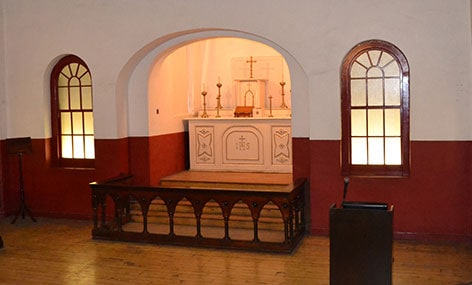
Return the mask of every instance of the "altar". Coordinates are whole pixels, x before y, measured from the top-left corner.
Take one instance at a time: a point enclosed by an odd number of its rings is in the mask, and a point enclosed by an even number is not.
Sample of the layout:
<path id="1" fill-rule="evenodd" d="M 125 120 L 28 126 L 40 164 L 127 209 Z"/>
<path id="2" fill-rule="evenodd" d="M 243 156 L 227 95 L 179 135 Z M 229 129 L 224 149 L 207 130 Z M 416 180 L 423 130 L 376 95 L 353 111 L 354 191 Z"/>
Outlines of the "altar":
<path id="1" fill-rule="evenodd" d="M 285 103 L 290 101 L 291 93 L 285 94 L 285 88 L 290 88 L 290 82 L 285 82 L 283 78 L 285 63 L 281 57 L 255 57 L 251 56 L 247 58 L 232 58 L 232 76 L 224 81 L 232 84 L 222 84 L 219 76 L 216 88 L 206 89 L 204 83 L 201 95 L 201 107 L 195 116 L 183 119 L 188 123 L 189 141 L 190 170 L 209 171 L 230 171 L 292 173 L 292 144 L 291 121 L 291 108 Z"/>
<path id="2" fill-rule="evenodd" d="M 187 118 L 189 131 L 190 169 L 195 170 L 222 171 L 247 171 L 292 173 L 292 150 L 291 117 L 285 117 L 257 118 L 255 117 L 241 118 L 221 117 L 223 118 Z"/>

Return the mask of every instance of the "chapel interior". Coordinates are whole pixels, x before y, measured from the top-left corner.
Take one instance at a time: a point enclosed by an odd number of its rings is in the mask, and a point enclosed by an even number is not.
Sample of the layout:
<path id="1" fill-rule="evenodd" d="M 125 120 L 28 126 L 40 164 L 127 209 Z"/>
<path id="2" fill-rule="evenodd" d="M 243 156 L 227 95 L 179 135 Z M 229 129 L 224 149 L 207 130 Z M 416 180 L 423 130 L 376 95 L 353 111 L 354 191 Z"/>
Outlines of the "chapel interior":
<path id="1" fill-rule="evenodd" d="M 151 283 L 216 284 L 472 284 L 472 26 L 472 1 L 375 1 L 336 3 L 326 0 L 272 3 L 244 1 L 118 1 L 0 0 L 0 209 L 0 284 L 147 284 Z"/>

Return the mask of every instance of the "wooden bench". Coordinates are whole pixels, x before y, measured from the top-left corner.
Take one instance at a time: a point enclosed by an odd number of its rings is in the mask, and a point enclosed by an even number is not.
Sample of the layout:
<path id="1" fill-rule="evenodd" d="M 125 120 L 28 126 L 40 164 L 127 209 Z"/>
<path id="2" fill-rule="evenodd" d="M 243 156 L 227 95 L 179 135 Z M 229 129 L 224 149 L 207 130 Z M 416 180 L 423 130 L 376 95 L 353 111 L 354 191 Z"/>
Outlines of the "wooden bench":
<path id="1" fill-rule="evenodd" d="M 90 183 L 92 200 L 93 220 L 92 238 L 97 239 L 177 245 L 249 250 L 279 252 L 291 252 L 295 249 L 305 233 L 305 193 L 307 185 L 306 179 L 301 179 L 282 189 L 232 189 L 157 186 L 148 186 L 134 185 L 132 176 L 123 176 L 100 182 Z M 280 212 L 283 223 L 283 239 L 279 241 L 264 241 L 259 238 L 259 233 L 258 221 L 262 210 L 267 203 L 275 204 Z M 252 220 L 253 226 L 251 237 L 247 239 L 233 239 L 230 225 L 231 213 L 235 205 L 241 201 L 248 206 Z M 206 204 L 210 201 L 219 205 L 224 226 L 224 234 L 220 237 L 209 237 L 202 234 L 201 218 Z M 175 233 L 174 216 L 177 205 L 184 200 L 188 200 L 193 208 L 195 235 L 182 235 Z M 151 202 L 156 199 L 162 199 L 167 209 L 168 221 L 168 228 L 166 233 L 154 233 L 149 231 L 148 212 Z M 141 231 L 129 231 L 126 226 L 129 221 L 130 205 L 131 201 L 139 203 L 142 213 L 142 220 Z M 113 203 L 112 208 L 107 210 L 107 201 Z"/>

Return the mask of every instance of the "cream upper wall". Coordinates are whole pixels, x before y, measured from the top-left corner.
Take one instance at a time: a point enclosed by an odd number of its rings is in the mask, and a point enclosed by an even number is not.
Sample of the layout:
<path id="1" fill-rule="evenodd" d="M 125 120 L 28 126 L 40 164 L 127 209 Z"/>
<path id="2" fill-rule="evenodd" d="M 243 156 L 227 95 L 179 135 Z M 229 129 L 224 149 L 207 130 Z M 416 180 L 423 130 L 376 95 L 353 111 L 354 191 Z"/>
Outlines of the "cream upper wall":
<path id="1" fill-rule="evenodd" d="M 149 76 L 150 67 L 157 55 L 151 52 L 172 47 L 172 40 L 157 47 L 149 46 L 154 41 L 176 32 L 207 28 L 234 30 L 262 38 L 290 55 L 303 72 L 292 79 L 293 90 L 294 136 L 318 139 L 340 139 L 340 99 L 339 68 L 343 57 L 351 47 L 364 40 L 375 38 L 386 40 L 398 46 L 408 58 L 411 72 L 411 139 L 416 140 L 472 140 L 471 61 L 470 1 L 417 0 L 381 1 L 377 0 L 325 1 L 304 0 L 294 1 L 249 0 L 233 1 L 207 0 L 203 1 L 99 0 L 66 1 L 60 0 L 1 0 L 4 11 L 4 49 L 0 48 L 0 54 L 5 54 L 4 85 L 0 78 L 0 91 L 5 90 L 7 115 L 0 117 L 2 138 L 22 136 L 45 138 L 50 136 L 49 73 L 52 66 L 61 55 L 72 53 L 81 57 L 92 70 L 96 132 L 98 138 L 148 135 L 149 117 L 135 116 L 136 110 L 155 111 L 155 107 L 147 105 L 145 94 L 127 94 L 127 90 L 136 90 L 140 93 L 146 92 L 137 76 Z M 308 92 L 297 99 L 295 92 L 297 83 Z M 129 86 L 121 81 L 123 74 L 130 74 Z"/>

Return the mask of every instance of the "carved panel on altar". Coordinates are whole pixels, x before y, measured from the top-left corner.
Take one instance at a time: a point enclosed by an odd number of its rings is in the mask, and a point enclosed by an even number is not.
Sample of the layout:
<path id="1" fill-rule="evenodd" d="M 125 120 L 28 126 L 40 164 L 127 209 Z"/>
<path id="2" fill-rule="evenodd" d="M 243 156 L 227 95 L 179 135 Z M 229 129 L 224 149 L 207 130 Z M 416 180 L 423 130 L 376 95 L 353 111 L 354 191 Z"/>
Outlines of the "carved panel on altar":
<path id="1" fill-rule="evenodd" d="M 228 128 L 223 135 L 223 163 L 254 164 L 263 164 L 264 153 L 263 146 L 263 137 L 259 130 L 253 127 L 247 126 L 237 126 Z"/>
<path id="2" fill-rule="evenodd" d="M 196 157 L 196 164 L 214 164 L 214 142 L 213 144 L 214 138 L 214 128 L 211 126 L 195 126 L 196 150 L 197 148 Z"/>
<path id="3" fill-rule="evenodd" d="M 272 142 L 273 149 L 272 154 L 272 164 L 278 164 L 282 165 L 291 163 L 291 128 L 286 126 L 272 126 L 272 136 L 273 144 Z"/>

